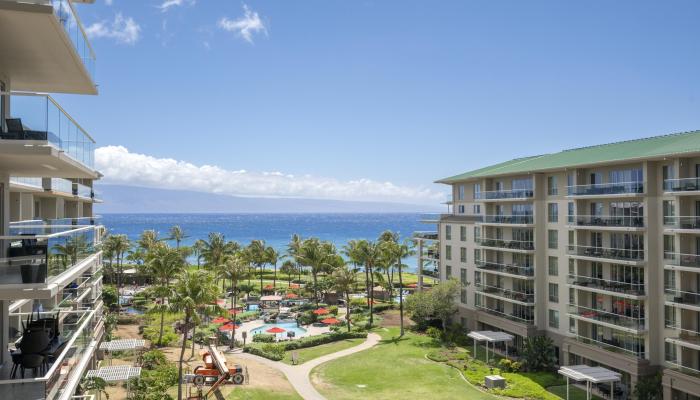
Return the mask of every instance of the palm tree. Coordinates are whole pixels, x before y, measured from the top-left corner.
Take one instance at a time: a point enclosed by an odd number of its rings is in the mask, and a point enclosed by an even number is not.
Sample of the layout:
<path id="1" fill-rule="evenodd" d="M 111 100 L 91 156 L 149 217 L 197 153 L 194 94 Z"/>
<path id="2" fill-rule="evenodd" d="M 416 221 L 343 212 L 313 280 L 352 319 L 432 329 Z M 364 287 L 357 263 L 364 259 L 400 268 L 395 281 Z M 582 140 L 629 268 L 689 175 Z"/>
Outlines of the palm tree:
<path id="1" fill-rule="evenodd" d="M 126 235 L 121 234 L 119 235 L 111 235 L 107 237 L 105 245 L 111 253 L 116 261 L 116 270 L 112 270 L 116 274 L 117 282 L 117 295 L 118 299 L 117 304 L 118 310 L 121 310 L 121 291 L 123 276 L 123 263 L 124 255 L 129 249 L 131 245 Z"/>
<path id="2" fill-rule="evenodd" d="M 178 275 L 184 269 L 184 262 L 178 250 L 170 248 L 166 245 L 161 246 L 154 246 L 149 254 L 148 267 L 149 271 L 158 283 L 156 290 L 158 297 L 160 297 L 160 304 L 155 307 L 160 313 L 160 328 L 158 342 L 158 346 L 162 346 L 162 341 L 164 326 L 164 315 L 166 311 L 166 300 L 171 294 L 170 281 L 171 278 Z"/>
<path id="3" fill-rule="evenodd" d="M 266 258 L 268 264 L 273 265 L 274 270 L 273 281 L 273 288 L 276 288 L 277 268 L 277 263 L 279 259 L 279 254 L 272 246 L 268 246 L 265 250 Z"/>
<path id="4" fill-rule="evenodd" d="M 287 255 L 291 257 L 295 260 L 298 276 L 299 282 L 301 282 L 301 278 L 302 270 L 301 265 L 298 258 L 303 241 L 300 235 L 296 234 L 293 234 L 287 247 Z"/>
<path id="5" fill-rule="evenodd" d="M 180 275 L 179 280 L 173 291 L 173 295 L 171 299 L 171 309 L 176 312 L 180 312 L 184 313 L 184 320 L 180 327 L 182 335 L 181 352 L 180 350 L 178 373 L 178 399 L 182 400 L 183 363 L 187 340 L 188 333 L 192 324 L 196 325 L 201 321 L 197 311 L 203 307 L 216 301 L 217 295 L 217 288 L 212 278 L 211 274 L 205 271 L 186 271 Z"/>
<path id="6" fill-rule="evenodd" d="M 350 261 L 354 266 L 356 270 L 359 269 L 359 266 L 364 266 L 364 253 L 361 251 L 362 241 L 358 240 L 350 240 L 344 247 L 343 251 Z M 370 302 L 369 290 L 370 284 L 369 273 L 367 269 L 363 267 L 365 274 L 365 287 L 367 291 L 366 301 L 369 309 L 369 300 Z"/>
<path id="7" fill-rule="evenodd" d="M 226 255 L 226 246 L 227 246 L 224 235 L 220 233 L 212 233 L 214 232 L 208 234 L 208 240 L 203 241 L 203 249 L 201 253 L 205 261 L 205 268 L 212 273 L 216 274 L 223 263 Z"/>
<path id="8" fill-rule="evenodd" d="M 290 260 L 285 260 L 282 264 L 280 268 L 280 272 L 287 275 L 288 279 L 288 287 L 292 286 L 291 285 L 292 275 L 296 274 L 296 268 L 294 263 Z"/>
<path id="9" fill-rule="evenodd" d="M 300 249 L 299 258 L 301 264 L 310 267 L 313 280 L 313 290 L 317 307 L 319 302 L 318 293 L 318 275 L 329 270 L 335 260 L 337 254 L 333 245 L 326 242 L 322 242 L 315 237 L 304 240 Z"/>
<path id="10" fill-rule="evenodd" d="M 357 282 L 357 276 L 355 272 L 346 265 L 344 264 L 343 266 L 335 270 L 332 275 L 333 281 L 333 287 L 336 292 L 345 294 L 346 304 L 346 319 L 348 332 L 351 330 L 351 317 L 350 298 L 350 294 Z"/>
<path id="11" fill-rule="evenodd" d="M 378 241 L 382 247 L 382 254 L 380 261 L 381 268 L 386 272 L 390 299 L 393 301 L 393 273 L 396 257 L 393 253 L 394 245 L 398 244 L 400 238 L 399 234 L 388 230 L 379 235 Z"/>
<path id="12" fill-rule="evenodd" d="M 61 259 L 64 266 L 65 267 L 76 264 L 80 258 L 89 252 L 91 245 L 88 241 L 86 235 L 80 235 L 78 236 L 70 237 L 66 238 L 64 244 L 55 244 L 52 248 Z"/>
<path id="13" fill-rule="evenodd" d="M 405 265 L 403 263 L 403 259 L 415 254 L 413 241 L 406 239 L 401 243 L 390 241 L 383 244 L 386 256 L 393 259 L 397 266 L 399 282 L 399 297 L 400 319 L 400 336 L 404 336 L 404 323 L 403 316 L 404 312 L 403 295 L 403 289 L 404 291 L 402 276 L 402 269 Z"/>
<path id="14" fill-rule="evenodd" d="M 179 225 L 174 225 L 170 230 L 170 235 L 169 240 L 175 240 L 176 242 L 176 248 L 179 249 L 181 241 L 186 237 L 183 230 L 182 229 Z"/>
<path id="15" fill-rule="evenodd" d="M 226 259 L 223 265 L 222 272 L 223 279 L 229 279 L 231 283 L 231 302 L 233 310 L 233 328 L 229 348 L 233 349 L 235 346 L 236 308 L 237 304 L 236 303 L 238 293 L 238 284 L 248 273 L 246 260 L 239 254 L 234 254 L 226 257 Z"/>
<path id="16" fill-rule="evenodd" d="M 197 261 L 197 269 L 200 269 L 201 265 L 201 261 L 203 257 L 203 253 L 206 243 L 206 242 L 200 239 L 198 239 L 192 246 L 192 254 L 196 257 Z"/>
<path id="17" fill-rule="evenodd" d="M 140 235 L 137 242 L 137 246 L 142 249 L 146 252 L 159 241 L 157 232 L 154 230 L 144 230 Z"/>
<path id="18" fill-rule="evenodd" d="M 267 261 L 267 256 L 266 251 L 265 242 L 261 240 L 253 240 L 247 248 L 248 260 L 256 267 L 260 269 L 260 290 L 261 296 L 263 291 L 263 280 L 264 266 Z"/>
<path id="19" fill-rule="evenodd" d="M 369 325 L 372 326 L 373 324 L 374 284 L 375 274 L 374 268 L 380 263 L 381 255 L 381 246 L 376 242 L 363 240 L 358 243 L 358 250 L 360 253 L 360 258 L 364 263 L 365 271 L 369 278 L 369 284 L 367 288 L 368 295 L 369 313 L 370 318 Z"/>

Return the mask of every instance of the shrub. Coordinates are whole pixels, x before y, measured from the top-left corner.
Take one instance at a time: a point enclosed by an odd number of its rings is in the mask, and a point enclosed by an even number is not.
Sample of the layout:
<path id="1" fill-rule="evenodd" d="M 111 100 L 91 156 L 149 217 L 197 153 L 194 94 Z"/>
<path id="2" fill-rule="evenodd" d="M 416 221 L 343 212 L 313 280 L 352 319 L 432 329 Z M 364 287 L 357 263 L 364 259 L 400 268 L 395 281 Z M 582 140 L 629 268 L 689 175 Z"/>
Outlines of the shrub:
<path id="1" fill-rule="evenodd" d="M 252 340 L 253 342 L 268 343 L 273 343 L 275 340 L 275 335 L 267 334 L 254 334 Z"/>
<path id="2" fill-rule="evenodd" d="M 280 345 L 276 344 L 269 343 L 265 343 L 261 345 L 245 345 L 244 351 L 249 353 L 263 357 L 275 361 L 281 361 L 284 357 L 284 349 Z"/>
<path id="3" fill-rule="evenodd" d="M 506 372 L 517 372 L 519 371 L 521 367 L 521 363 L 504 358 L 499 361 L 498 366 L 498 367 Z"/>
<path id="4" fill-rule="evenodd" d="M 426 333 L 428 336 L 432 338 L 437 340 L 441 340 L 443 333 L 439 328 L 433 327 L 432 326 L 427 328 Z"/>
<path id="5" fill-rule="evenodd" d="M 395 305 L 390 303 L 381 303 L 379 304 L 375 304 L 373 307 L 373 311 L 376 313 L 381 313 L 385 311 L 390 310 L 395 308 Z"/>
<path id="6" fill-rule="evenodd" d="M 350 300 L 350 304 L 351 308 L 363 308 L 367 306 L 367 302 L 366 299 L 362 298 L 353 298 Z"/>
<path id="7" fill-rule="evenodd" d="M 335 306 L 329 306 L 328 310 L 331 315 L 336 316 L 338 315 L 338 306 L 333 305 Z"/>
<path id="8" fill-rule="evenodd" d="M 176 333 L 171 325 L 166 324 L 163 330 L 162 345 L 167 346 L 177 343 L 179 339 L 179 335 Z M 151 343 L 156 344 L 159 338 L 160 326 L 157 324 L 151 324 L 144 327 L 143 332 L 143 337 L 151 342 Z"/>
<path id="9" fill-rule="evenodd" d="M 429 359 L 436 362 L 446 362 L 450 359 L 443 352 L 439 351 L 432 351 L 428 353 L 427 352 L 426 357 Z"/>
<path id="10" fill-rule="evenodd" d="M 556 362 L 555 350 L 553 340 L 545 336 L 534 336 L 526 339 L 523 345 L 522 352 L 522 356 L 524 361 L 524 365 L 528 371 L 541 371 L 554 369 Z"/>
<path id="11" fill-rule="evenodd" d="M 281 360 L 284 356 L 284 352 L 287 351 L 316 346 L 341 340 L 357 338 L 367 338 L 367 332 L 338 332 L 329 334 L 301 338 L 296 340 L 283 342 L 275 344 L 269 343 L 255 343 L 245 346 L 244 351 L 275 361 Z"/>
<path id="12" fill-rule="evenodd" d="M 154 369 L 159 366 L 168 364 L 168 360 L 164 353 L 160 350 L 151 350 L 144 353 L 143 356 L 142 367 L 146 369 Z"/>

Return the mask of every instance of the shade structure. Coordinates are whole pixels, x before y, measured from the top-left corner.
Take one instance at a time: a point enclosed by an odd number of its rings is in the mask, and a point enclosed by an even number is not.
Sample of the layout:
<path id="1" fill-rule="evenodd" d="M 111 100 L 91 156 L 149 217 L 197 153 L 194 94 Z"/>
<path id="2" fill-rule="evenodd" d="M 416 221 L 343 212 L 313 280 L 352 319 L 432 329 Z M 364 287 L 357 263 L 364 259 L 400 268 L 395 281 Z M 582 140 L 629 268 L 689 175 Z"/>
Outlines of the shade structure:
<path id="1" fill-rule="evenodd" d="M 322 320 L 321 321 L 321 322 L 328 325 L 332 325 L 340 323 L 340 322 L 338 319 L 334 318 L 327 318 Z"/>
<path id="2" fill-rule="evenodd" d="M 614 383 L 621 381 L 621 374 L 603 367 L 593 367 L 585 365 L 562 366 L 558 371 L 558 373 L 566 377 L 567 385 L 566 399 L 569 400 L 569 387 L 570 379 L 577 381 L 586 381 L 586 398 L 587 400 L 591 398 L 591 388 L 593 384 L 609 383 L 612 386 L 610 387 L 611 399 L 614 395 Z"/>
<path id="3" fill-rule="evenodd" d="M 231 321 L 230 320 L 222 317 L 217 317 L 212 320 L 212 323 L 219 324 L 227 323 Z"/>
<path id="4" fill-rule="evenodd" d="M 506 342 L 506 358 L 508 350 L 507 343 L 513 341 L 514 336 L 505 332 L 495 331 L 471 331 L 467 336 L 473 339 L 474 343 L 474 357 L 478 356 L 477 355 L 476 346 L 477 342 L 486 342 L 486 361 L 488 364 L 489 358 L 489 343 L 492 343 L 495 347 L 495 343 Z"/>
<path id="5" fill-rule="evenodd" d="M 110 351 L 116 351 L 139 350 L 145 348 L 145 340 L 141 339 L 119 339 L 107 342 L 102 342 L 100 345 L 100 349 Z"/>
<path id="6" fill-rule="evenodd" d="M 266 330 L 267 333 L 276 334 L 282 333 L 286 332 L 286 330 L 282 328 L 278 327 L 273 327 L 271 328 Z"/>
<path id="7" fill-rule="evenodd" d="M 320 315 L 329 314 L 329 311 L 327 309 L 323 308 L 319 308 L 313 311 L 313 313 L 317 315 Z"/>

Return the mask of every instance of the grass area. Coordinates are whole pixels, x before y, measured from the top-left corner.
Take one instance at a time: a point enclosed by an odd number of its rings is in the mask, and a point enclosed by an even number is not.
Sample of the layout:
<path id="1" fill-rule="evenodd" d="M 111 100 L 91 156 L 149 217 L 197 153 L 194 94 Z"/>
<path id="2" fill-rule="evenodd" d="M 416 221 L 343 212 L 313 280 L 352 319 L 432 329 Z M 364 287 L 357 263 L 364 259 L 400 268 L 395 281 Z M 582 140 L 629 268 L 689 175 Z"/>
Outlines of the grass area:
<path id="1" fill-rule="evenodd" d="M 433 398 L 438 392 L 441 399 L 461 399 L 492 400 L 497 397 L 481 392 L 463 381 L 458 371 L 444 364 L 436 363 L 425 358 L 425 354 L 440 347 L 432 338 L 408 333 L 400 340 L 393 339 L 398 337 L 398 328 L 378 330 L 383 340 L 374 348 L 323 364 L 312 371 L 312 381 L 317 383 L 316 387 L 326 397 L 336 399 L 352 399 L 363 398 L 382 399 L 409 398 Z"/>
<path id="2" fill-rule="evenodd" d="M 584 390 L 571 386 L 570 387 L 570 395 L 569 400 L 586 400 L 586 393 Z M 547 388 L 548 391 L 563 399 L 566 399 L 566 385 L 562 385 L 560 386 L 552 386 Z M 599 397 L 592 394 L 592 398 L 595 400 L 603 400 Z"/>
<path id="3" fill-rule="evenodd" d="M 273 390 L 269 390 L 256 388 L 249 388 L 244 386 L 242 387 L 236 387 L 225 399 L 230 400 L 299 400 L 303 399 L 296 393 Z"/>
<path id="4" fill-rule="evenodd" d="M 298 354 L 300 364 L 322 356 L 340 351 L 361 344 L 366 339 L 347 339 L 344 340 L 312 347 L 295 350 Z M 291 365 L 292 363 L 291 356 L 292 358 L 292 351 L 287 351 L 282 362 Z"/>

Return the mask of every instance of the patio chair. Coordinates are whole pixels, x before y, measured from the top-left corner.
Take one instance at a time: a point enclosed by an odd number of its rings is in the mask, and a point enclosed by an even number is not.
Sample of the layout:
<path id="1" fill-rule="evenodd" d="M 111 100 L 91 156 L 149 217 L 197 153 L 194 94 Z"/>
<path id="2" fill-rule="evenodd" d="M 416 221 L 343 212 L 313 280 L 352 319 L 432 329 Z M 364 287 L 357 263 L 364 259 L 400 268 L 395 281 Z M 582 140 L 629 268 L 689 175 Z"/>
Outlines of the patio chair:
<path id="1" fill-rule="evenodd" d="M 22 354 L 19 366 L 21 373 L 21 378 L 24 379 L 26 369 L 31 369 L 35 378 L 39 377 L 39 373 L 43 371 L 44 369 L 46 357 L 41 354 Z"/>

